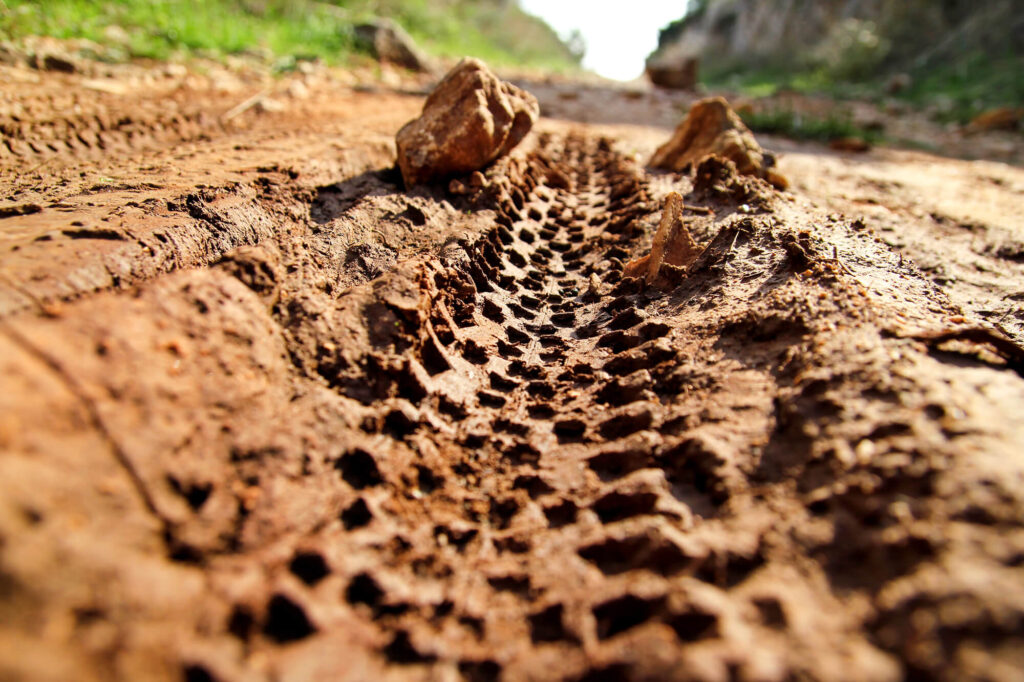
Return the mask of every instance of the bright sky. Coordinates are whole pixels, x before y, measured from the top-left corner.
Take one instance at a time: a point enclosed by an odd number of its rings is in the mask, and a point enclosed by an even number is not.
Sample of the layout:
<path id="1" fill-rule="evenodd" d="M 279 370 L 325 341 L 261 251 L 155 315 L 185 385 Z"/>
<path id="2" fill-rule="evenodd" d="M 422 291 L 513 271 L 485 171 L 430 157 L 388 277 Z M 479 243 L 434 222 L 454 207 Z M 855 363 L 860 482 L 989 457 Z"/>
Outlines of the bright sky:
<path id="1" fill-rule="evenodd" d="M 685 15 L 688 0 L 520 0 L 520 5 L 528 12 L 542 18 L 563 37 L 576 28 L 583 34 L 587 49 L 584 66 L 606 77 L 622 80 L 631 80 L 643 74 L 645 58 L 656 48 L 659 29 Z"/>

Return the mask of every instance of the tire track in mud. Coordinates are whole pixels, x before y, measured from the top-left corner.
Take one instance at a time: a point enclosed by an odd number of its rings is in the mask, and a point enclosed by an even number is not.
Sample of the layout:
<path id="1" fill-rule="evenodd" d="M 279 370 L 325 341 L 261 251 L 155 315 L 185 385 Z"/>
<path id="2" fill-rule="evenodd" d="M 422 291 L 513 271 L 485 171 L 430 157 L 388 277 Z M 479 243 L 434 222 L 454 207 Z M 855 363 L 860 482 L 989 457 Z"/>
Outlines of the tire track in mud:
<path id="1" fill-rule="evenodd" d="M 126 550 L 115 533 L 92 538 L 115 565 L 93 575 L 93 556 L 64 558 L 77 574 L 47 583 L 46 571 L 36 576 L 55 614 L 73 603 L 74 621 L 63 647 L 81 657 L 96 678 L 130 677 L 133 670 L 153 679 L 751 679 L 896 679 L 912 674 L 943 677 L 957 650 L 987 638 L 1018 639 L 1019 606 L 998 607 L 984 586 L 929 580 L 949 561 L 987 572 L 995 592 L 1007 593 L 1024 550 L 978 551 L 1005 527 L 1019 527 L 1019 494 L 991 506 L 956 463 L 981 441 L 996 454 L 1008 448 L 975 416 L 988 409 L 967 399 L 978 383 L 1015 395 L 1016 383 L 989 368 L 958 368 L 959 389 L 913 341 L 881 337 L 886 317 L 842 275 L 821 236 L 804 230 L 769 189 L 710 162 L 694 179 L 649 175 L 602 138 L 541 133 L 531 147 L 448 189 L 401 193 L 386 173 L 372 173 L 319 191 L 290 193 L 309 216 L 230 252 L 210 267 L 142 280 L 132 294 L 100 293 L 73 303 L 55 320 L 11 319 L 46 357 L 69 357 L 65 370 L 94 388 L 98 410 L 164 527 Z M 623 265 L 641 253 L 668 183 L 701 208 L 689 226 L 707 250 L 667 291 L 622 276 Z M 154 595 L 174 594 L 174 605 L 99 589 L 113 575 L 140 581 L 138 565 L 160 576 Z M 33 537 L 58 512 L 42 507 L 34 524 L 0 515 L 3 538 Z M 921 615 L 965 601 L 973 608 L 920 629 Z M 125 644 L 93 645 L 97 624 L 113 627 Z M 921 641 L 948 647 L 942 657 L 916 648 Z M 23 490 L 0 495 L 34 510 Z M 137 644 L 128 635 L 148 628 L 152 638 Z M 13 561 L 2 569 L 28 584 Z"/>
<path id="2" fill-rule="evenodd" d="M 696 196 L 726 205 L 760 205 L 762 214 L 708 225 L 710 247 L 672 296 L 621 277 L 623 263 L 638 254 L 638 240 L 655 209 L 646 175 L 603 140 L 541 137 L 539 149 L 498 169 L 469 203 L 495 210 L 495 225 L 481 235 L 367 285 L 374 294 L 347 307 L 367 328 L 347 349 L 332 331 L 313 346 L 338 345 L 315 363 L 316 374 L 371 409 L 360 426 L 371 438 L 337 459 L 342 478 L 358 490 L 387 489 L 417 502 L 391 519 L 401 529 L 348 584 L 345 600 L 371 617 L 385 643 L 382 652 L 390 667 L 425 665 L 436 672 L 454 664 L 467 679 L 548 679 L 555 666 L 561 679 L 687 679 L 689 666 L 704 670 L 697 679 L 729 674 L 754 679 L 793 674 L 841 676 L 843 656 L 863 656 L 863 674 L 881 679 L 899 676 L 899 665 L 875 648 L 873 634 L 847 615 L 817 616 L 814 628 L 838 657 L 796 661 L 777 637 L 815 646 L 789 627 L 800 612 L 796 591 L 821 604 L 840 597 L 813 581 L 797 580 L 799 589 L 780 588 L 781 575 L 815 556 L 836 588 L 875 589 L 937 556 L 942 544 L 903 529 L 884 539 L 855 522 L 871 557 L 861 578 L 844 544 L 801 540 L 795 519 L 807 520 L 803 502 L 778 492 L 795 479 L 806 494 L 821 495 L 818 514 L 843 520 L 850 504 L 855 518 L 931 484 L 948 448 L 935 441 L 931 458 L 877 471 L 886 483 L 862 500 L 831 494 L 796 423 L 823 428 L 835 417 L 829 402 L 805 397 L 808 386 L 790 403 L 771 376 L 785 357 L 791 364 L 831 305 L 817 309 L 795 297 L 767 300 L 766 310 L 731 317 L 723 289 L 769 292 L 793 280 L 795 271 L 815 269 L 827 290 L 839 280 L 821 245 L 776 225 L 764 190 L 712 165 L 698 170 Z M 678 318 L 679 304 L 689 298 L 705 311 L 723 308 L 716 321 L 690 328 Z M 695 359 L 739 341 L 740 367 Z M 373 515 L 371 497 L 364 495 L 345 509 L 357 524 Z M 880 433 L 916 431 L 893 414 Z M 401 460 L 418 462 L 396 481 L 386 470 Z M 859 391 L 857 379 L 839 380 L 835 390 Z M 442 586 L 434 601 L 414 598 Z"/>
<path id="3" fill-rule="evenodd" d="M 9 106 L 0 125 L 0 164 L 31 172 L 45 164 L 54 163 L 59 166 L 79 165 L 89 163 L 109 163 L 112 158 L 208 139 L 224 134 L 228 130 L 218 117 L 209 113 L 211 100 L 227 100 L 205 91 L 162 92 L 141 86 L 138 92 L 126 92 L 119 98 L 78 88 L 60 92 L 44 86 L 30 89 L 14 106 Z M 124 100 L 129 93 L 133 96 L 130 104 Z M 212 107 L 215 111 L 223 106 L 216 102 Z"/>
<path id="4" fill-rule="evenodd" d="M 350 448 L 339 460 L 342 477 L 355 487 L 369 489 L 386 484 L 382 470 L 398 449 L 412 448 L 411 458 L 433 451 L 446 453 L 442 464 L 418 463 L 411 496 L 444 504 L 462 499 L 462 512 L 435 515 L 428 507 L 435 558 L 421 570 L 418 592 L 434 581 L 459 584 L 469 579 L 461 565 L 486 561 L 505 568 L 485 572 L 486 583 L 449 591 L 439 605 L 393 604 L 386 571 L 363 571 L 351 580 L 345 596 L 353 607 L 366 606 L 390 639 L 383 654 L 394 665 L 428 663 L 453 656 L 438 639 L 438 611 L 454 614 L 458 627 L 490 652 L 482 661 L 464 653 L 457 667 L 467 679 L 543 677 L 555 650 L 568 674 L 624 676 L 642 657 L 619 652 L 615 663 L 589 670 L 583 651 L 640 626 L 664 627 L 655 640 L 673 635 L 687 642 L 715 639 L 721 615 L 664 585 L 694 579 L 723 587 L 739 582 L 765 561 L 755 547 L 713 552 L 681 535 L 695 524 L 695 509 L 712 517 L 730 494 L 714 452 L 702 451 L 699 442 L 671 437 L 682 417 L 671 410 L 671 395 L 679 389 L 679 353 L 666 339 L 672 327 L 645 312 L 653 296 L 636 280 L 621 280 L 622 268 L 651 206 L 644 176 L 635 165 L 610 151 L 610 141 L 543 139 L 541 152 L 509 163 L 475 201 L 496 208 L 495 226 L 473 241 L 464 240 L 437 261 L 423 263 L 428 315 L 411 315 L 415 306 L 383 296 L 387 308 L 365 316 L 371 347 L 407 348 L 416 360 L 365 356 L 355 363 L 335 357 L 319 364 L 316 372 L 347 395 L 373 407 L 387 404 L 363 429 L 390 438 L 374 447 Z M 413 513 L 402 522 L 410 536 L 425 536 Z M 372 563 L 388 567 L 403 562 L 404 542 L 397 553 Z M 371 508 L 358 500 L 346 512 L 350 517 Z M 389 367 L 397 368 L 387 381 L 379 377 Z"/>

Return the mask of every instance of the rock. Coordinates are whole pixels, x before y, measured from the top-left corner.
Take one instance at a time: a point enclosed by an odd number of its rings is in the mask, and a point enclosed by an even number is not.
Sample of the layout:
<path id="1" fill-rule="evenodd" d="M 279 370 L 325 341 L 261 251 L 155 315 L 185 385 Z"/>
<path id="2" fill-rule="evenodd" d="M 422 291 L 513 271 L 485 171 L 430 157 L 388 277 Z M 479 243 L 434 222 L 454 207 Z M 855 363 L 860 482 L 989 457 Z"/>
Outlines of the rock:
<path id="1" fill-rule="evenodd" d="M 407 187 L 438 179 L 479 170 L 513 149 L 529 131 L 539 115 L 539 105 L 533 95 L 497 78 L 480 60 L 468 58 L 463 60 L 450 71 L 427 99 L 420 117 L 406 124 L 396 135 L 398 162 Z"/>
<path id="2" fill-rule="evenodd" d="M 254 109 L 260 113 L 279 113 L 287 110 L 288 106 L 284 102 L 266 97 L 264 97 L 254 104 Z"/>
<path id="3" fill-rule="evenodd" d="M 177 63 L 167 63 L 162 68 L 160 73 L 167 78 L 173 78 L 177 79 L 186 77 L 188 74 L 188 69 L 183 64 Z"/>
<path id="4" fill-rule="evenodd" d="M 716 156 L 733 162 L 739 173 L 766 179 L 781 190 L 788 184 L 780 174 L 771 170 L 775 158 L 763 151 L 751 132 L 723 98 L 715 97 L 701 100 L 694 104 L 687 116 L 675 131 L 671 139 L 657 150 L 649 162 L 651 167 L 678 172 L 683 172 L 709 156 Z"/>
<path id="5" fill-rule="evenodd" d="M 643 277 L 649 286 L 656 282 L 663 265 L 685 268 L 691 265 L 699 256 L 702 250 L 693 239 L 684 223 L 682 214 L 684 206 L 681 195 L 672 191 L 666 198 L 661 220 L 653 241 L 650 254 L 626 264 L 623 275 L 631 277 Z"/>
<path id="6" fill-rule="evenodd" d="M 832 140 L 829 142 L 829 146 L 832 150 L 857 153 L 864 153 L 869 151 L 871 147 L 869 143 L 860 137 L 845 137 Z"/>
<path id="7" fill-rule="evenodd" d="M 1024 115 L 1024 110 L 1020 109 L 1014 109 L 1007 107 L 1001 107 L 988 110 L 976 116 L 969 124 L 969 129 L 976 131 L 1001 130 L 1012 130 L 1016 129 Z"/>
<path id="8" fill-rule="evenodd" d="M 913 79 L 908 73 L 896 73 L 889 78 L 886 87 L 886 92 L 891 95 L 900 93 L 909 89 L 913 84 Z"/>
<path id="9" fill-rule="evenodd" d="M 122 27 L 116 24 L 110 24 L 103 31 L 103 35 L 105 40 L 111 43 L 124 46 L 130 46 L 132 39 L 131 34 Z"/>
<path id="10" fill-rule="evenodd" d="M 11 43 L 5 41 L 0 44 L 0 64 L 7 65 L 19 65 L 24 64 L 27 60 L 25 53 L 17 48 Z"/>
<path id="11" fill-rule="evenodd" d="M 432 70 L 430 62 L 419 49 L 410 35 L 394 22 L 388 19 L 377 19 L 355 26 L 356 39 L 364 44 L 378 61 L 387 62 L 416 72 L 428 72 Z"/>
<path id="12" fill-rule="evenodd" d="M 722 97 L 703 99 L 693 105 L 688 115 L 677 128 L 669 141 L 658 148 L 648 165 L 653 167 L 678 172 L 682 172 L 707 156 L 714 155 L 732 161 L 741 174 L 758 175 L 763 165 L 763 151 L 747 127 Z"/>
<path id="13" fill-rule="evenodd" d="M 698 73 L 699 59 L 691 57 L 683 59 L 670 61 L 651 61 L 646 66 L 646 74 L 653 84 L 664 88 L 693 91 L 696 87 L 698 82 Z"/>
<path id="14" fill-rule="evenodd" d="M 69 57 L 63 55 L 51 54 L 45 54 L 47 55 L 37 56 L 37 68 L 41 70 L 51 71 L 71 74 L 77 72 L 78 68 L 75 62 Z"/>
<path id="15" fill-rule="evenodd" d="M 295 80 L 290 82 L 286 89 L 287 95 L 293 99 L 308 99 L 310 95 L 309 89 L 303 81 L 299 80 Z"/>
<path id="16" fill-rule="evenodd" d="M 764 179 L 776 189 L 784 191 L 788 189 L 790 185 L 788 178 L 780 172 L 775 167 L 770 167 L 765 170 Z"/>

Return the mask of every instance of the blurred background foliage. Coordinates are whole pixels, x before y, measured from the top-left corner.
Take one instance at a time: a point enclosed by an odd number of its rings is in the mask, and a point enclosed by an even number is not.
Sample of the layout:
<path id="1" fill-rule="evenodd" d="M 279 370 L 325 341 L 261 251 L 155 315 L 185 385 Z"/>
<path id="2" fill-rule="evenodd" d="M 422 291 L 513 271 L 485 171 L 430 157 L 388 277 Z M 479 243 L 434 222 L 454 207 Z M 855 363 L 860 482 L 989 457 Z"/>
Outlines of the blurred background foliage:
<path id="1" fill-rule="evenodd" d="M 125 0 L 1 0 L 0 5 L 0 38 L 11 41 L 34 34 L 90 40 L 108 47 L 105 54 L 123 58 L 182 59 L 193 56 L 212 57 L 244 53 L 293 58 L 320 58 L 332 63 L 344 63 L 360 53 L 353 26 L 376 15 L 397 20 L 428 52 L 440 56 L 476 56 L 497 64 L 511 64 L 558 70 L 576 68 L 582 56 L 572 46 L 566 45 L 548 25 L 522 11 L 514 0 Z"/>
<path id="2" fill-rule="evenodd" d="M 700 59 L 701 84 L 710 89 L 727 89 L 758 98 L 788 91 L 888 102 L 895 99 L 930 112 L 937 120 L 964 123 L 992 107 L 1024 107 L 1024 0 L 680 0 L 680 18 L 661 31 L 657 56 Z M 356 40 L 354 26 L 375 17 L 389 17 L 405 28 L 427 53 L 443 57 L 477 56 L 497 66 L 516 66 L 563 72 L 579 69 L 585 46 L 579 33 L 561 38 L 547 24 L 523 11 L 517 0 L 0 0 L 0 40 L 13 41 L 37 35 L 89 40 L 102 46 L 95 57 L 108 60 L 214 58 L 244 54 L 271 60 L 284 71 L 301 59 L 319 59 L 339 65 L 366 60 L 365 44 Z M 769 129 L 786 127 L 817 137 L 823 133 L 802 118 L 779 114 L 764 122 Z M 837 119 L 824 128 L 846 132 L 847 123 Z M 624 6 L 622 31 L 629 30 L 629 10 Z"/>
<path id="3" fill-rule="evenodd" d="M 735 89 L 757 97 L 781 91 L 821 92 L 840 98 L 896 98 L 936 110 L 937 117 L 964 123 L 978 113 L 994 106 L 1024 106 L 1024 4 L 1019 0 L 693 0 L 684 16 L 661 31 L 658 54 L 681 58 L 699 57 L 703 82 L 707 87 Z"/>

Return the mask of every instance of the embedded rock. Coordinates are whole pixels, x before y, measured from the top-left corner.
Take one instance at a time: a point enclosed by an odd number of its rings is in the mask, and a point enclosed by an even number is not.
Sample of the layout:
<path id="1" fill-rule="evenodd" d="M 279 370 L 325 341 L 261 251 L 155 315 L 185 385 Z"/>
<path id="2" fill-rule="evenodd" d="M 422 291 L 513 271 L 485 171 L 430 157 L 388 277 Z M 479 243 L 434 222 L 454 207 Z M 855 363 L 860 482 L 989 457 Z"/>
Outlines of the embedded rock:
<path id="1" fill-rule="evenodd" d="M 406 124 L 396 135 L 398 162 L 407 187 L 481 169 L 513 149 L 527 134 L 539 115 L 539 105 L 533 95 L 497 78 L 481 60 L 466 58 L 450 71 L 427 99 L 420 117 Z"/>
<path id="2" fill-rule="evenodd" d="M 751 132 L 722 97 L 702 99 L 694 104 L 687 116 L 677 128 L 671 139 L 657 150 L 649 162 L 652 167 L 681 173 L 709 156 L 716 156 L 733 162 L 739 173 L 763 178 L 782 190 L 787 184 L 784 178 L 773 169 L 774 158 L 762 149 Z"/>
<path id="3" fill-rule="evenodd" d="M 698 83 L 698 74 L 699 58 L 688 58 L 649 60 L 646 66 L 646 73 L 649 79 L 654 85 L 668 89 L 687 90 L 694 90 Z"/>
<path id="4" fill-rule="evenodd" d="M 355 26 L 357 40 L 362 42 L 376 59 L 417 72 L 431 72 L 431 62 L 421 53 L 411 36 L 393 21 L 386 19 L 377 19 Z"/>
<path id="5" fill-rule="evenodd" d="M 834 150 L 843 152 L 860 153 L 865 153 L 871 150 L 871 146 L 867 141 L 859 137 L 851 136 L 834 139 L 829 142 L 829 147 Z"/>
<path id="6" fill-rule="evenodd" d="M 1024 118 L 1024 109 L 1015 109 L 1007 107 L 986 110 L 973 118 L 968 127 L 969 131 L 1006 130 L 1014 130 Z"/>

